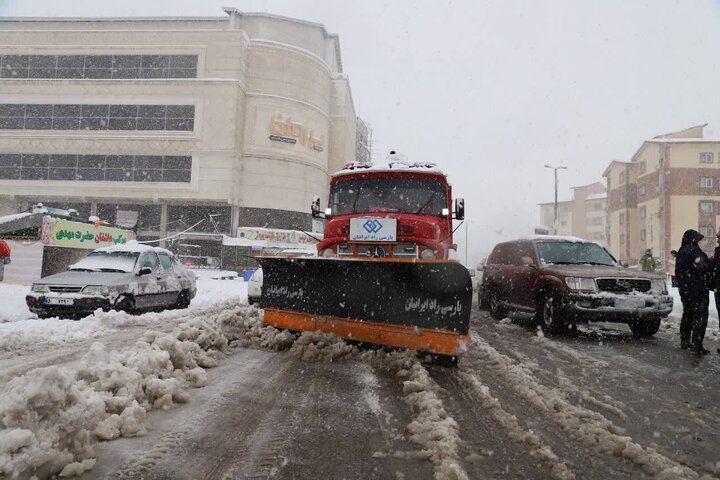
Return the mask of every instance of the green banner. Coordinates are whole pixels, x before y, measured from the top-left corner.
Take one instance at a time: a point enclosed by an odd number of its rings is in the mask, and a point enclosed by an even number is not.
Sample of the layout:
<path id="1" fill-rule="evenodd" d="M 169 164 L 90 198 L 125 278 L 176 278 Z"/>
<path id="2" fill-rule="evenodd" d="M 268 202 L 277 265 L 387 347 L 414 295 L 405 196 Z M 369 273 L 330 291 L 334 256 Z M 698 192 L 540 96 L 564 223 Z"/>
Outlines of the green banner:
<path id="1" fill-rule="evenodd" d="M 41 235 L 43 244 L 50 246 L 87 249 L 93 249 L 110 246 L 117 244 L 123 244 L 134 237 L 134 232 L 114 227 L 110 227 L 100 224 L 88 224 L 45 216 Z"/>

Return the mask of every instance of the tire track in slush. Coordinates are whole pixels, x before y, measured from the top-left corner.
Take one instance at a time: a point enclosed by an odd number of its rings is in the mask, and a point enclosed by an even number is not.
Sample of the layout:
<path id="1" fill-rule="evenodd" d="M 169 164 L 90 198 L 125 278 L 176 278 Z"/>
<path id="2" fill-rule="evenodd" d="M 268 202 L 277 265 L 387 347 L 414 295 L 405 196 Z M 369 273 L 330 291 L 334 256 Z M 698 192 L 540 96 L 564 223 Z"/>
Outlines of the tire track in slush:
<path id="1" fill-rule="evenodd" d="M 689 468 L 662 454 L 652 447 L 643 447 L 630 437 L 625 435 L 622 429 L 606 418 L 600 413 L 572 403 L 559 393 L 558 389 L 546 386 L 534 375 L 531 369 L 508 356 L 499 352 L 481 336 L 476 334 L 467 360 L 474 370 L 493 376 L 499 386 L 503 385 L 506 390 L 505 398 L 519 398 L 529 407 L 541 414 L 563 432 L 555 438 L 565 437 L 561 444 L 567 442 L 567 435 L 580 443 L 594 455 L 603 455 L 605 458 L 627 462 L 642 470 L 645 474 L 668 478 L 697 478 L 697 474 Z M 616 475 L 627 469 L 621 466 L 619 471 L 606 464 L 605 468 L 611 468 L 610 475 Z"/>
<path id="2" fill-rule="evenodd" d="M 463 443 L 465 468 L 471 478 L 543 478 L 548 477 L 563 480 L 576 479 L 574 472 L 543 443 L 535 433 L 521 425 L 517 417 L 507 412 L 496 398 L 491 395 L 489 389 L 473 375 L 462 367 L 461 371 L 451 373 L 446 369 L 433 369 L 433 378 L 448 393 L 443 400 L 445 407 L 457 421 L 460 426 L 461 439 Z"/>

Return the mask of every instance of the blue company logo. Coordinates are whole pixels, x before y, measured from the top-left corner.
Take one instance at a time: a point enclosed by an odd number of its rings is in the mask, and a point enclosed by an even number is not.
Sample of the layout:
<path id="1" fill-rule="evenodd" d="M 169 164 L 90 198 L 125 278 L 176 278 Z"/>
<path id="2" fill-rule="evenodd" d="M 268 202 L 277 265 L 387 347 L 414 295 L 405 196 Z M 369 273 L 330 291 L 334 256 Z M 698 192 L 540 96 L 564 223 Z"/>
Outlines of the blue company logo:
<path id="1" fill-rule="evenodd" d="M 375 219 L 369 219 L 362 225 L 365 230 L 369 233 L 378 233 L 383 227 L 382 223 L 379 220 Z"/>

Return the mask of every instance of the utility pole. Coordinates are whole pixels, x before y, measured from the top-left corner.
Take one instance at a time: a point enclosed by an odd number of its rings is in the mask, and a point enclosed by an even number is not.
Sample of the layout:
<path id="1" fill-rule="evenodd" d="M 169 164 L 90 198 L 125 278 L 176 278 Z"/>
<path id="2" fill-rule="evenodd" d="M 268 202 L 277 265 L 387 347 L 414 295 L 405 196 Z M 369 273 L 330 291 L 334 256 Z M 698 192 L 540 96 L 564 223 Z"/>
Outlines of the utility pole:
<path id="1" fill-rule="evenodd" d="M 554 170 L 554 230 L 553 234 L 557 234 L 558 228 L 558 169 L 567 169 L 567 166 L 553 166 L 549 164 L 545 164 L 544 167 L 549 168 Z"/>

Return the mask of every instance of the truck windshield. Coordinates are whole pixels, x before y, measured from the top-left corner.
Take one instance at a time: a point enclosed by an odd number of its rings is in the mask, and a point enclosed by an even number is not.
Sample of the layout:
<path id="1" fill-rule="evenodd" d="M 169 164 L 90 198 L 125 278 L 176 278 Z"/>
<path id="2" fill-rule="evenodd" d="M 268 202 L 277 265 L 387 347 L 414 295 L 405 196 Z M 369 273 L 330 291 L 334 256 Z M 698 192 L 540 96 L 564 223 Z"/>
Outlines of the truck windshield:
<path id="1" fill-rule="evenodd" d="M 615 262 L 611 255 L 603 248 L 599 245 L 594 243 L 562 241 L 555 241 L 551 242 L 537 242 L 537 248 L 541 264 L 588 264 L 614 266 Z"/>
<path id="2" fill-rule="evenodd" d="M 334 184 L 331 190 L 329 206 L 333 215 L 343 215 L 356 213 L 397 212 L 439 216 L 447 205 L 446 191 L 443 182 L 431 179 L 409 178 L 372 178 L 368 179 L 351 179 L 340 181 Z"/>

